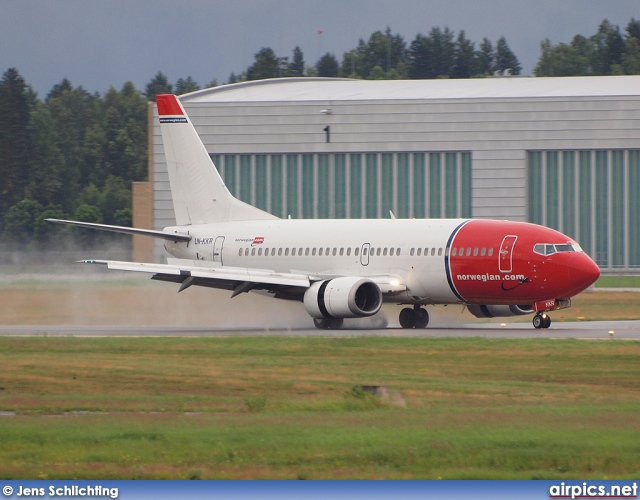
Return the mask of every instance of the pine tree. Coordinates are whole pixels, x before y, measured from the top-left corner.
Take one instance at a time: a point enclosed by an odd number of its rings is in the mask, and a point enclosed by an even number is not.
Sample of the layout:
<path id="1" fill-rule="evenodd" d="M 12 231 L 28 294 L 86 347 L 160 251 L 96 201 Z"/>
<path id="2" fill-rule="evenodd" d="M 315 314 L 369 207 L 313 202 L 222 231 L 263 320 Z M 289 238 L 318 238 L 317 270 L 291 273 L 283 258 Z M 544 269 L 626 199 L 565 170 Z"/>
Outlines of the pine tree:
<path id="1" fill-rule="evenodd" d="M 324 56 L 322 56 L 316 65 L 317 74 L 321 77 L 338 77 L 339 67 L 338 62 L 334 55 L 327 52 Z"/>
<path id="2" fill-rule="evenodd" d="M 146 85 L 146 89 L 144 94 L 149 101 L 154 101 L 156 95 L 161 94 L 168 94 L 173 93 L 173 87 L 168 81 L 167 77 L 162 72 L 158 72 L 150 82 Z"/>
<path id="3" fill-rule="evenodd" d="M 197 83 L 193 80 L 191 76 L 189 76 L 185 79 L 180 78 L 176 83 L 175 94 L 181 95 L 199 90 L 201 90 Z"/>
<path id="4" fill-rule="evenodd" d="M 36 99 L 35 93 L 27 86 L 23 78 L 14 67 L 4 72 L 0 85 L 0 215 L 4 214 L 8 208 L 16 203 L 24 197 L 25 189 L 29 181 L 28 166 L 30 145 L 28 125 L 29 126 L 30 113 L 34 106 Z"/>
<path id="5" fill-rule="evenodd" d="M 294 48 L 292 61 L 289 65 L 288 70 L 288 75 L 296 77 L 300 77 L 304 76 L 304 72 L 305 66 L 304 57 L 302 51 L 298 45 Z"/>
<path id="6" fill-rule="evenodd" d="M 274 52 L 271 48 L 262 48 L 259 52 L 255 54 L 255 59 L 254 64 L 247 69 L 247 80 L 255 80 L 271 78 L 276 78 L 281 76 L 281 60 L 277 58 Z"/>
<path id="7" fill-rule="evenodd" d="M 505 37 L 501 37 L 498 41 L 496 47 L 496 69 L 501 71 L 510 70 L 512 75 L 519 75 L 522 68 L 517 58 L 508 46 Z"/>

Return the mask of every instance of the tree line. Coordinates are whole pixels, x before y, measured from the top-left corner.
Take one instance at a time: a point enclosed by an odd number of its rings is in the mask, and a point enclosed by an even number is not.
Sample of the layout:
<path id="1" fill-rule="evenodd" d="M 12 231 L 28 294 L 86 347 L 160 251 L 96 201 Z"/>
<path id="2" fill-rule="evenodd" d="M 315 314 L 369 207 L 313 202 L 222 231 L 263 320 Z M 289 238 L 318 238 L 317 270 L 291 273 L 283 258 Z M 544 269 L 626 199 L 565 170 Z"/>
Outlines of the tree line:
<path id="1" fill-rule="evenodd" d="M 340 62 L 333 53 L 325 53 L 314 65 L 308 66 L 299 47 L 294 48 L 291 59 L 277 56 L 271 48 L 265 47 L 255 54 L 255 62 L 240 74 L 231 73 L 229 83 L 249 80 L 295 76 L 340 77 L 362 79 L 417 79 L 482 77 L 490 75 L 497 71 L 509 70 L 514 75 L 520 74 L 522 68 L 516 56 L 509 47 L 504 37 L 500 37 L 495 45 L 485 37 L 476 49 L 475 43 L 468 39 L 463 30 L 457 34 L 448 28 L 433 27 L 427 35 L 418 34 L 409 45 L 400 34 L 393 34 L 390 28 L 374 32 L 367 41 L 360 39 L 356 48 L 344 53 Z"/>
<path id="2" fill-rule="evenodd" d="M 112 87 L 104 94 L 90 93 L 65 79 L 54 86 L 44 99 L 40 99 L 15 68 L 10 68 L 2 76 L 0 83 L 0 243 L 27 246 L 63 240 L 73 233 L 43 221 L 47 218 L 70 218 L 81 221 L 131 226 L 131 183 L 147 178 L 147 105 L 160 93 L 182 94 L 198 90 L 200 86 L 190 77 L 178 79 L 173 85 L 162 72 L 158 72 L 141 92 L 130 81 L 119 90 Z M 263 48 L 255 54 L 254 63 L 238 74 L 231 74 L 228 83 L 251 80 L 292 76 L 346 77 L 364 79 L 413 79 L 486 77 L 498 72 L 519 75 L 522 67 L 503 36 L 494 44 L 486 37 L 477 45 L 467 38 L 464 30 L 456 33 L 448 28 L 435 27 L 426 35 L 419 34 L 409 43 L 389 29 L 372 33 L 367 41 L 360 39 L 356 48 L 344 53 L 340 61 L 332 54 L 326 53 L 313 65 L 307 65 L 301 48 L 295 47 L 291 57 L 278 57 L 271 48 Z M 538 76 L 640 74 L 640 21 L 631 18 L 624 32 L 604 19 L 592 37 L 576 35 L 570 43 L 553 45 L 548 39 L 541 42 L 541 54 L 534 72 Z M 75 230 L 75 236 L 88 245 L 112 236 Z M 205 86 L 212 87 L 218 84 L 215 80 Z"/>
<path id="3" fill-rule="evenodd" d="M 534 71 L 535 76 L 566 76 L 627 75 L 640 74 L 640 21 L 632 18 L 627 25 L 623 34 L 618 26 L 612 24 L 606 19 L 600 24 L 596 33 L 590 37 L 576 34 L 569 44 L 561 43 L 553 45 L 548 38 L 541 42 L 541 55 Z"/>

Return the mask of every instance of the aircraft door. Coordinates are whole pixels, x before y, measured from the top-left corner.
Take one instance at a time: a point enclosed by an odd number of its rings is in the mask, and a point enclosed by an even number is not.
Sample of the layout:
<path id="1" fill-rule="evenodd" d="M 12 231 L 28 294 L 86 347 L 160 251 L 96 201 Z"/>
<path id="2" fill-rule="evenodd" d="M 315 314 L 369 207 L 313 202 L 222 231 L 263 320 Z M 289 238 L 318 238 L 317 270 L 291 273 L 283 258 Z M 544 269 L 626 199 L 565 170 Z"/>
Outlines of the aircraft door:
<path id="1" fill-rule="evenodd" d="M 366 266 L 369 264 L 370 244 L 371 243 L 366 243 L 362 245 L 360 257 L 360 261 L 362 266 Z"/>
<path id="2" fill-rule="evenodd" d="M 508 235 L 504 237 L 501 245 L 499 253 L 499 268 L 500 272 L 504 273 L 508 273 L 512 272 L 513 249 L 517 240 L 517 236 L 513 235 Z"/>
<path id="3" fill-rule="evenodd" d="M 222 257 L 222 253 L 225 236 L 219 236 L 214 240 L 213 253 L 213 262 L 219 263 L 223 265 Z"/>

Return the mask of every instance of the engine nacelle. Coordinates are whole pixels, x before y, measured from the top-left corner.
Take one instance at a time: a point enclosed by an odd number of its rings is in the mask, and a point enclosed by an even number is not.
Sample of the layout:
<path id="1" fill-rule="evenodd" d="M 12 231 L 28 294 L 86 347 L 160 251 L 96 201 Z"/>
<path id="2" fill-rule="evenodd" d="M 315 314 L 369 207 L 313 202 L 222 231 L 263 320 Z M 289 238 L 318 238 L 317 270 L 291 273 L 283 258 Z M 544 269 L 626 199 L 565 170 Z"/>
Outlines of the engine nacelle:
<path id="1" fill-rule="evenodd" d="M 467 306 L 469 311 L 477 318 L 483 318 L 504 317 L 526 315 L 534 312 L 533 308 L 529 305 L 480 305 L 472 304 Z"/>
<path id="2" fill-rule="evenodd" d="M 313 283 L 305 293 L 303 301 L 306 310 L 313 318 L 351 318 L 372 316 L 380 310 L 383 301 L 381 291 L 377 285 L 369 279 L 357 277 L 342 277 Z"/>

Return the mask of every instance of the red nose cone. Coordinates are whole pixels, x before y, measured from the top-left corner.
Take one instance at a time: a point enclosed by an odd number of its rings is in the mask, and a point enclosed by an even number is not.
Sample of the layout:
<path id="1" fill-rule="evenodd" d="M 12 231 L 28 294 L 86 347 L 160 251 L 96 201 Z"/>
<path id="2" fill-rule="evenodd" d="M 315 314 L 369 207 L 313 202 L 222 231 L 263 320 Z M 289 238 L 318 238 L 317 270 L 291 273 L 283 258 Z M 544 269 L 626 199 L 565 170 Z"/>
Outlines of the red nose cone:
<path id="1" fill-rule="evenodd" d="M 596 263 L 586 254 L 574 254 L 568 267 L 568 286 L 571 290 L 567 295 L 570 297 L 583 291 L 592 285 L 600 276 L 600 270 Z"/>

